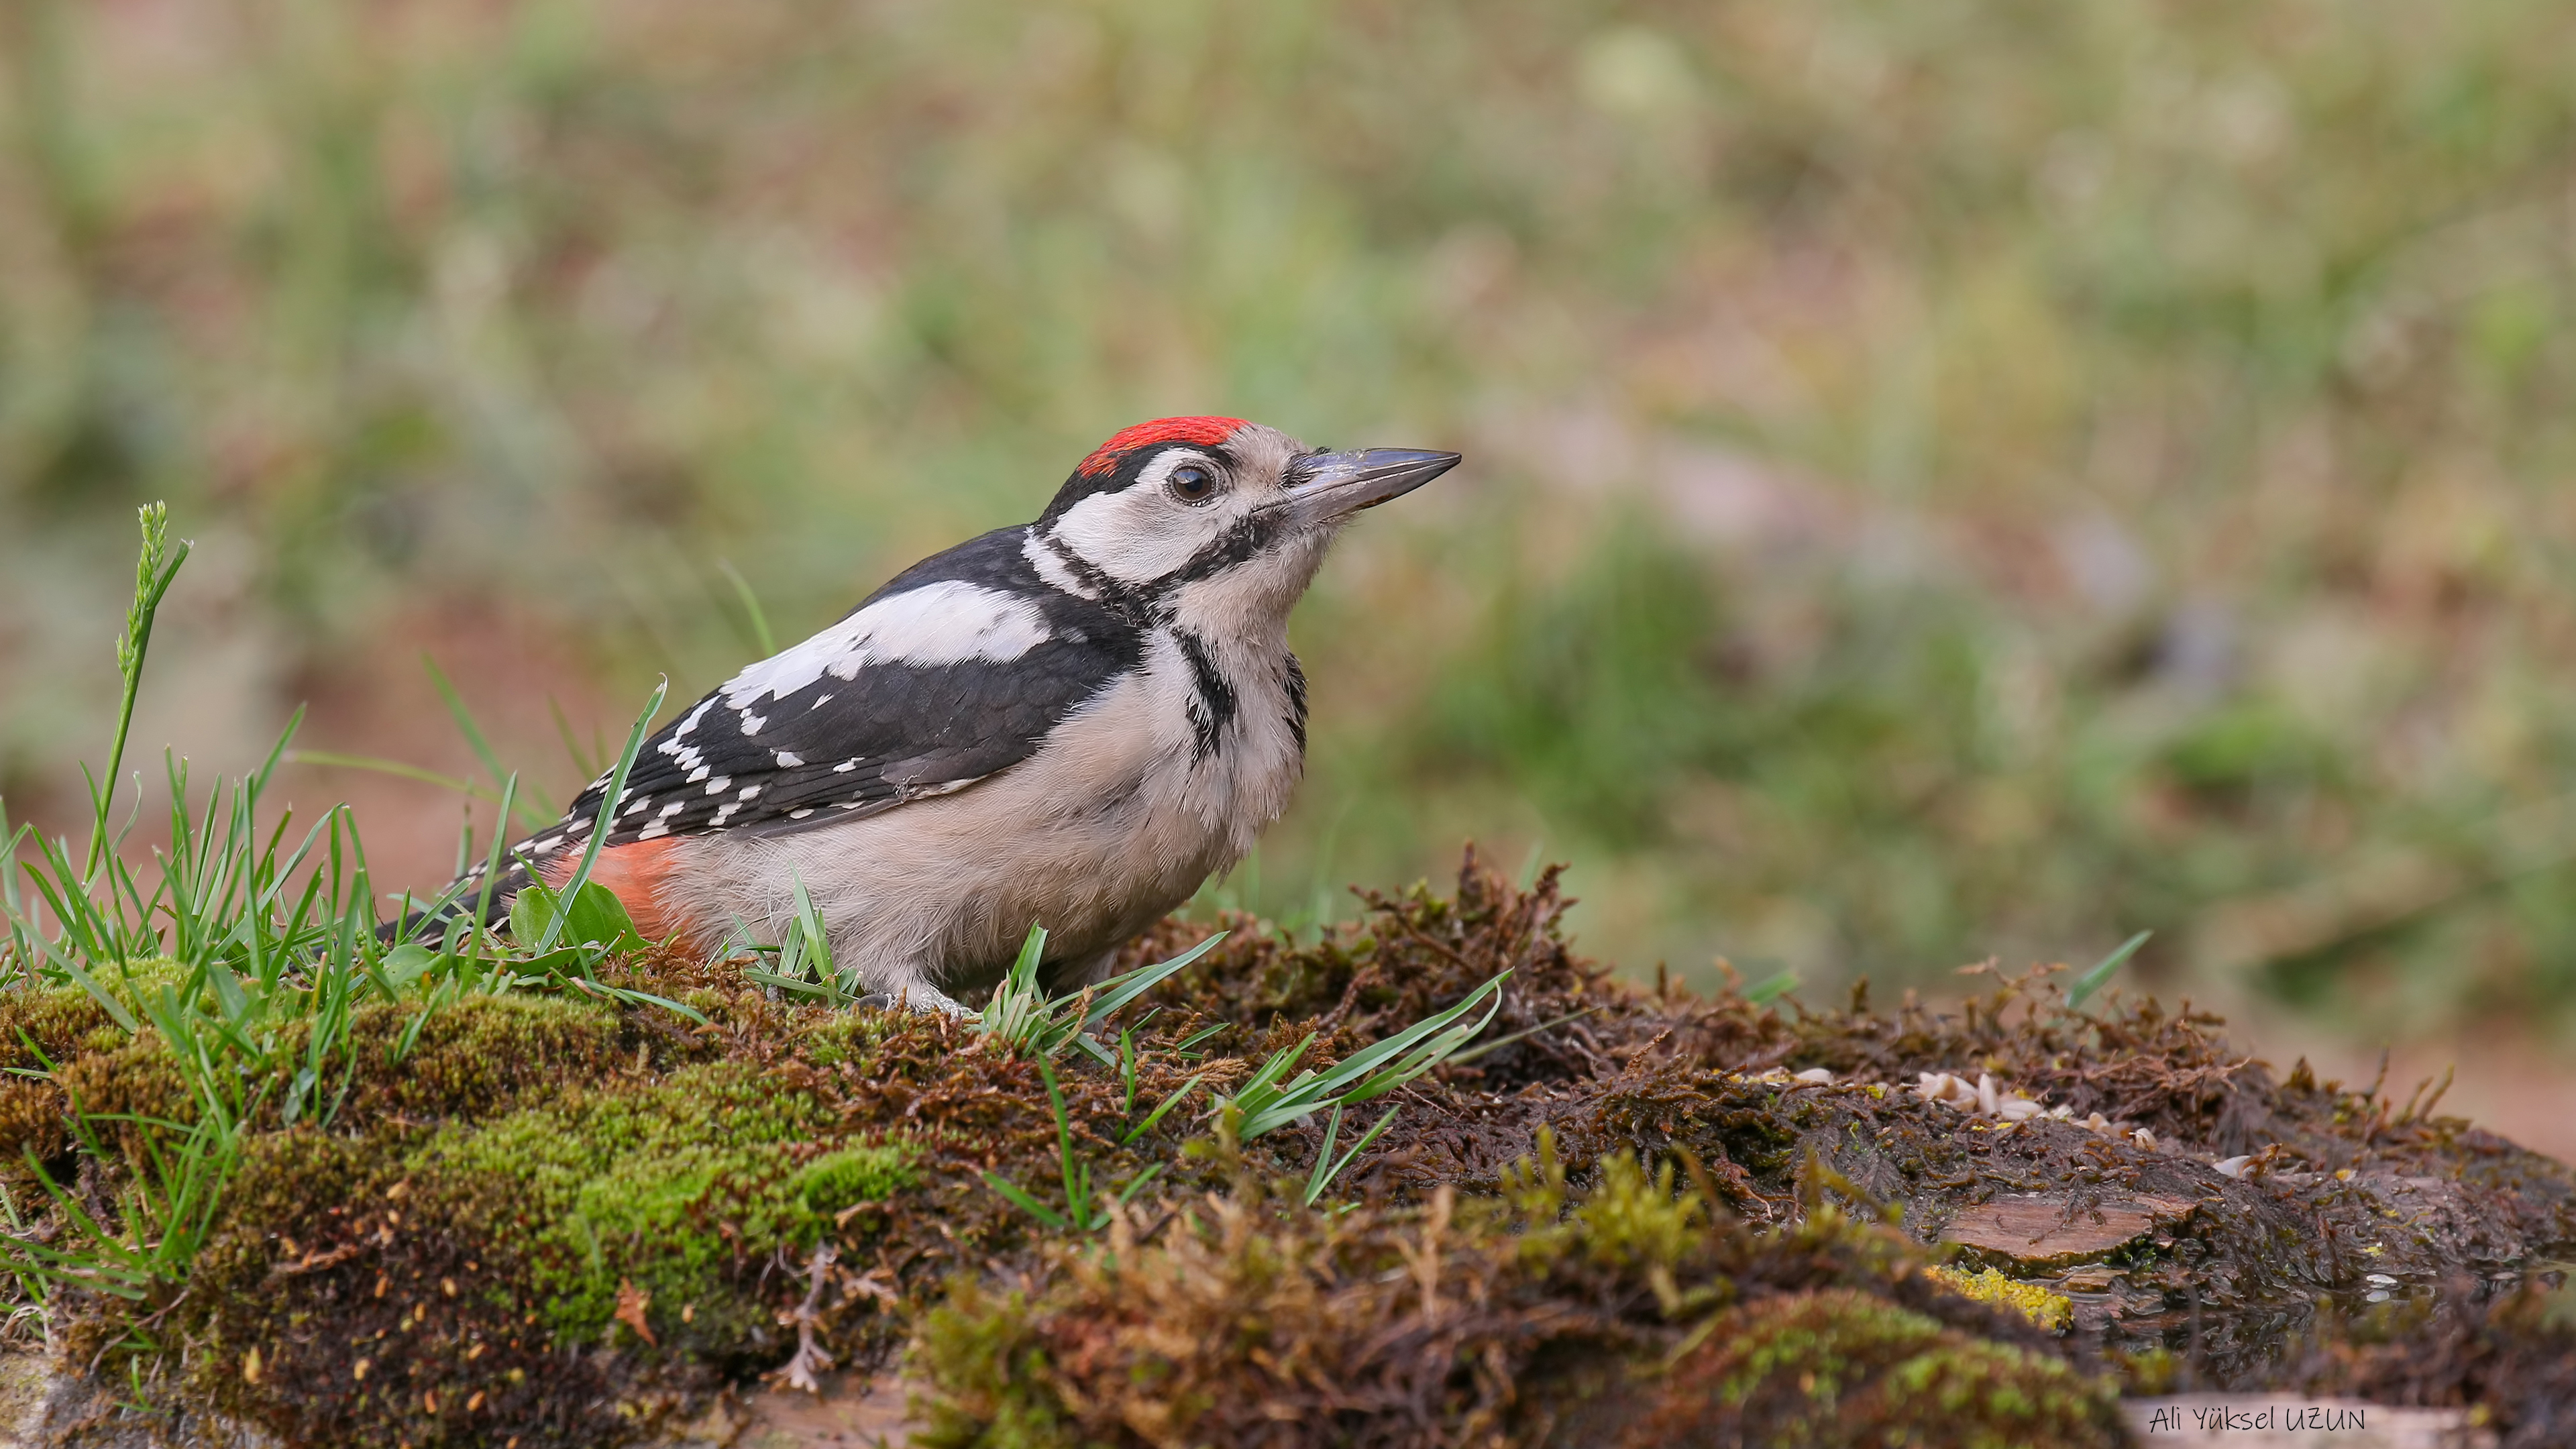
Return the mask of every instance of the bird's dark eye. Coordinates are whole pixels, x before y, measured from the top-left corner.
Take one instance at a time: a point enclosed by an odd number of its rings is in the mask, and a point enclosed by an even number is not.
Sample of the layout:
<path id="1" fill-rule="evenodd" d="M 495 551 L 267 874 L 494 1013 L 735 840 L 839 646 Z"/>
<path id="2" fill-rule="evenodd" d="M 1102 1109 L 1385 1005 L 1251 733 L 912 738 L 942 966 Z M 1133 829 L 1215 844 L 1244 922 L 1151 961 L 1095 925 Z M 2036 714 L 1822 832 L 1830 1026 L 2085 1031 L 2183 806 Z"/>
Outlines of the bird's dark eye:
<path id="1" fill-rule="evenodd" d="M 1185 503 L 1196 504 L 1207 502 L 1216 493 L 1216 479 L 1209 469 L 1195 465 L 1185 465 L 1174 470 L 1166 481 L 1172 496 Z"/>

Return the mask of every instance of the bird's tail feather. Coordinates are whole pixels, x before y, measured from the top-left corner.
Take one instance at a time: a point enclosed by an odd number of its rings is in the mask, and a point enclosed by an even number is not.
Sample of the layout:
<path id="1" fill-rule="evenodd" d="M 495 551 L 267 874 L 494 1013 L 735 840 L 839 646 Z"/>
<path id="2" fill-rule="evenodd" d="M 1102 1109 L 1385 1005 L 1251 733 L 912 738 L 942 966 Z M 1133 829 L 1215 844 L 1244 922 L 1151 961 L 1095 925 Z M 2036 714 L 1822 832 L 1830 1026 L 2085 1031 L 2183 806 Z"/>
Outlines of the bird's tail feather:
<path id="1" fill-rule="evenodd" d="M 482 925 L 496 925 L 507 919 L 512 900 L 531 880 L 524 865 L 514 861 L 503 870 L 487 895 L 480 884 L 481 868 L 451 883 L 442 894 L 442 902 L 401 916 L 376 928 L 379 942 L 390 944 L 400 939 L 415 938 L 456 918 L 471 916 L 478 901 L 483 901 Z"/>

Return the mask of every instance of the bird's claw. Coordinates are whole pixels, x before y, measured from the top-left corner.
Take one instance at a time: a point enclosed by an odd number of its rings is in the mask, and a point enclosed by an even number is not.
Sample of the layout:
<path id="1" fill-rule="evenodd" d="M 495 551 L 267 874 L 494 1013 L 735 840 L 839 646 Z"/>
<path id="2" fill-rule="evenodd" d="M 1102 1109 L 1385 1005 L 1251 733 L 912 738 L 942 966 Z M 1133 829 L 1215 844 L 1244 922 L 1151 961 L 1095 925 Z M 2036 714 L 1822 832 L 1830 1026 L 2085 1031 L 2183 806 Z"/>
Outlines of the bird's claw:
<path id="1" fill-rule="evenodd" d="M 938 1013 L 969 1021 L 981 1020 L 981 1015 L 932 986 L 916 983 L 895 992 L 874 992 L 857 998 L 852 1004 L 859 1007 L 883 1010 L 893 1009 L 898 1003 L 915 1012 Z"/>

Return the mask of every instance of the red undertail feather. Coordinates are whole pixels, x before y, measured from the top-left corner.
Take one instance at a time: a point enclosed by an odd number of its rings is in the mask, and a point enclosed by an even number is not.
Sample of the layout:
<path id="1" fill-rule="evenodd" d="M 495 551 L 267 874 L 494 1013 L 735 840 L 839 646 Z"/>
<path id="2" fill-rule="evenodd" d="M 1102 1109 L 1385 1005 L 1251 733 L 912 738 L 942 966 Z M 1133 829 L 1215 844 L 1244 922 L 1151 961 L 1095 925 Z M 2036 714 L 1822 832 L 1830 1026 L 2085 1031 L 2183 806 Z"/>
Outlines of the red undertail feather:
<path id="1" fill-rule="evenodd" d="M 676 852 L 681 840 L 673 837 L 606 847 L 600 853 L 588 878 L 617 896 L 645 937 L 659 941 L 685 930 L 688 923 L 667 909 L 661 901 L 661 886 L 677 867 Z M 539 874 L 552 887 L 560 889 L 570 878 L 579 861 L 579 850 L 567 850 L 538 865 Z"/>
<path id="2" fill-rule="evenodd" d="M 1137 448 L 1161 443 L 1184 442 L 1202 446 L 1216 446 L 1246 424 L 1243 419 L 1211 416 L 1186 416 L 1160 419 L 1131 426 L 1116 433 L 1085 459 L 1077 471 L 1088 477 L 1115 467 L 1119 457 Z"/>

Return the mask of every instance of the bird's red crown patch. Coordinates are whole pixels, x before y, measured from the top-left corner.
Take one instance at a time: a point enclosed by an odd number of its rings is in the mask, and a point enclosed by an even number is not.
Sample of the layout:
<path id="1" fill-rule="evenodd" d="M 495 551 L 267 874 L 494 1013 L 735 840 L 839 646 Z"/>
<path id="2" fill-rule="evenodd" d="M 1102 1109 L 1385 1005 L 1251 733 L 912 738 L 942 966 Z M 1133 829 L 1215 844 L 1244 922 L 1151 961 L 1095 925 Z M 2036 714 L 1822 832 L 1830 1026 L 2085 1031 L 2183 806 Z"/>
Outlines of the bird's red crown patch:
<path id="1" fill-rule="evenodd" d="M 1247 424 L 1242 419 L 1210 416 L 1187 416 L 1159 419 L 1120 430 L 1085 458 L 1077 470 L 1083 476 L 1094 476 L 1113 468 L 1123 455 L 1138 448 L 1165 443 L 1180 442 L 1213 447 Z"/>

